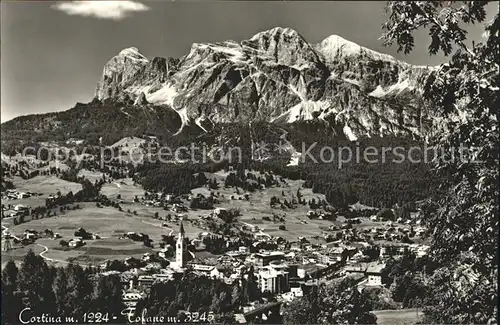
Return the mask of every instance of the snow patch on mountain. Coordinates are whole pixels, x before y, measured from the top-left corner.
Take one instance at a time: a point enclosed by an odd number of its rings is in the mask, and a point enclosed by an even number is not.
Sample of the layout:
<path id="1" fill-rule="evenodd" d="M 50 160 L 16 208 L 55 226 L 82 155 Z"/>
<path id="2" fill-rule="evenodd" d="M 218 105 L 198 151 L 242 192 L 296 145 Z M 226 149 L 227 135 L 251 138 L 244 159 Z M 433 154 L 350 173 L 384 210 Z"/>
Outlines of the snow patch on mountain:
<path id="1" fill-rule="evenodd" d="M 203 121 L 203 117 L 201 116 L 195 119 L 195 124 L 201 128 L 204 132 L 209 132 L 202 126 L 201 122 Z"/>
<path id="2" fill-rule="evenodd" d="M 291 123 L 302 120 L 311 120 L 316 117 L 320 117 L 328 108 L 330 104 L 326 101 L 318 101 L 306 100 L 292 107 L 286 112 L 283 115 L 287 116 L 287 122 Z"/>
<path id="3" fill-rule="evenodd" d="M 316 45 L 316 48 L 324 55 L 326 59 L 331 59 L 340 56 L 352 56 L 365 54 L 371 57 L 376 60 L 391 61 L 396 61 L 396 59 L 390 55 L 380 53 L 370 49 L 361 46 L 353 42 L 347 40 L 337 35 L 331 35 Z"/>
<path id="4" fill-rule="evenodd" d="M 360 86 L 360 82 L 357 80 L 348 78 L 344 78 L 341 80 L 345 80 L 344 81 L 352 84 L 358 86 Z"/>
<path id="5" fill-rule="evenodd" d="M 368 94 L 369 96 L 373 97 L 380 98 L 384 97 L 387 93 L 387 91 L 383 89 L 380 85 L 378 85 L 375 90 L 374 90 Z"/>
<path id="6" fill-rule="evenodd" d="M 295 64 L 291 66 L 290 67 L 300 71 L 310 68 L 310 65 L 305 63 L 301 64 Z"/>
<path id="7" fill-rule="evenodd" d="M 276 27 L 269 30 L 262 31 L 256 34 L 252 37 L 251 36 L 250 41 L 256 41 L 263 37 L 263 36 L 270 35 L 275 35 L 279 34 L 287 36 L 297 36 L 298 34 L 296 30 L 287 27 L 287 28 L 280 27 Z"/>
<path id="8" fill-rule="evenodd" d="M 187 114 L 187 110 L 186 107 L 184 107 L 177 110 L 176 111 L 178 114 L 181 120 L 181 125 L 179 129 L 174 135 L 177 135 L 181 133 L 185 126 L 189 123 L 189 119 Z"/>
<path id="9" fill-rule="evenodd" d="M 357 138 L 354 134 L 351 128 L 347 125 L 346 124 L 343 128 L 343 131 L 347 138 L 351 141 L 356 141 L 357 139 Z"/>
<path id="10" fill-rule="evenodd" d="M 305 92 L 303 88 L 299 90 L 293 85 L 288 85 L 289 89 L 299 97 L 302 101 L 306 101 L 306 96 Z"/>
<path id="11" fill-rule="evenodd" d="M 396 95 L 401 93 L 406 90 L 410 90 L 414 89 L 411 85 L 409 79 L 404 79 L 406 80 L 400 81 L 390 86 L 385 89 L 379 85 L 372 92 L 368 93 L 368 97 L 369 96 L 377 98 L 382 98 L 391 95 Z"/>
<path id="12" fill-rule="evenodd" d="M 240 46 L 237 43 L 227 42 L 222 45 L 199 43 L 197 44 L 198 48 L 203 49 L 210 49 L 216 52 L 223 53 L 230 56 L 228 59 L 235 63 L 245 63 L 245 56 Z"/>
<path id="13" fill-rule="evenodd" d="M 170 84 L 166 84 L 163 86 L 158 90 L 150 94 L 146 94 L 146 98 L 149 103 L 161 105 L 162 104 L 166 104 L 172 106 L 170 107 L 174 107 L 174 102 L 175 98 L 179 95 L 175 87 L 174 87 Z"/>
<path id="14" fill-rule="evenodd" d="M 240 42 L 230 41 L 193 44 L 188 54 L 180 58 L 155 58 L 149 61 L 135 48 L 124 49 L 107 63 L 96 91 L 96 97 L 101 100 L 108 98 L 128 98 L 124 94 L 136 99 L 136 105 L 167 105 L 176 108 L 182 122 L 182 127 L 197 125 L 202 129 L 210 129 L 209 125 L 231 122 L 235 118 L 244 120 L 263 119 L 280 123 L 319 119 L 343 127 L 350 120 L 350 125 L 343 130 L 347 138 L 351 139 L 378 134 L 381 125 L 380 133 L 413 133 L 413 128 L 422 123 L 414 118 L 419 111 L 417 101 L 422 83 L 428 75 L 429 70 L 402 62 L 389 55 L 376 52 L 335 35 L 330 36 L 314 46 L 292 29 L 278 27 L 255 34 L 250 38 Z M 388 98 L 393 96 L 400 98 L 405 107 L 402 111 Z M 136 96 L 142 96 L 141 100 L 137 101 Z M 199 109 L 203 102 L 204 110 Z"/>
<path id="15" fill-rule="evenodd" d="M 131 47 L 129 48 L 123 49 L 123 50 L 119 52 L 118 56 L 130 58 L 130 59 L 142 61 L 146 63 L 150 61 L 143 55 L 140 52 L 137 47 Z"/>

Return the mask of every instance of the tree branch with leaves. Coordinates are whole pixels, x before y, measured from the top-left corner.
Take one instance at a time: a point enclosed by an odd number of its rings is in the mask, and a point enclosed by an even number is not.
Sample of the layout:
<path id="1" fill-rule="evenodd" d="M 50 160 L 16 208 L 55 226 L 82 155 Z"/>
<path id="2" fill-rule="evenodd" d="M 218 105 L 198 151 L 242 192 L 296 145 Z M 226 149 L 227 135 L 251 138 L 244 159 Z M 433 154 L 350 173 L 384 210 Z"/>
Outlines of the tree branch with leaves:
<path id="1" fill-rule="evenodd" d="M 415 46 L 413 33 L 418 30 L 427 29 L 430 37 L 429 54 L 433 55 L 441 52 L 451 60 L 432 70 L 423 88 L 424 97 L 434 109 L 436 115 L 433 135 L 430 140 L 433 145 L 451 154 L 461 148 L 471 148 L 465 158 L 435 162 L 434 171 L 449 176 L 448 195 L 432 198 L 434 208 L 426 209 L 424 220 L 432 235 L 432 256 L 441 267 L 430 280 L 435 293 L 431 297 L 426 315 L 429 322 L 446 323 L 481 323 L 494 322 L 496 317 L 498 260 L 498 234 L 499 160 L 498 95 L 499 73 L 498 69 L 500 20 L 498 14 L 490 21 L 485 23 L 489 1 L 389 1 L 387 7 L 388 19 L 384 26 L 383 42 L 388 46 L 396 44 L 399 52 L 410 53 Z M 468 42 L 467 25 L 484 23 L 484 37 L 478 42 Z M 462 277 L 456 274 L 465 266 L 468 274 L 475 274 L 476 282 L 461 282 Z"/>

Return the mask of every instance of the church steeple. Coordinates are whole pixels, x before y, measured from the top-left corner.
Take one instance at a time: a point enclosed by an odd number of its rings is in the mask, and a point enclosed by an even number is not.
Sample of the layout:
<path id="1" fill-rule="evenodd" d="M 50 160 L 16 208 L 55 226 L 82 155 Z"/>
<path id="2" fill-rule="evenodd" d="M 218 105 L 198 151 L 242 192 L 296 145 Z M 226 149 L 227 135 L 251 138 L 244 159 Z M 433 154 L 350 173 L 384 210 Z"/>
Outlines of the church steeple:
<path id="1" fill-rule="evenodd" d="M 184 244 L 185 232 L 182 221 L 181 221 L 179 233 L 177 240 L 176 247 L 176 263 L 178 267 L 183 268 L 185 265 L 186 260 L 185 259 L 186 252 L 186 248 Z"/>

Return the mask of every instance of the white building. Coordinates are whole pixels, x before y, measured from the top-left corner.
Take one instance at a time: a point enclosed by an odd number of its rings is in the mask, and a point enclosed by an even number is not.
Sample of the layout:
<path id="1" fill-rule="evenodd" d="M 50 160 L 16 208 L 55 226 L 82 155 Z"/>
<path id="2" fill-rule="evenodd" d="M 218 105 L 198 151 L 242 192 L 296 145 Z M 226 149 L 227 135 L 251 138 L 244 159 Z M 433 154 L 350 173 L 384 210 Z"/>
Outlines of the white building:
<path id="1" fill-rule="evenodd" d="M 153 277 L 154 279 L 160 282 L 165 282 L 173 279 L 173 273 L 156 273 L 158 274 L 154 274 Z"/>
<path id="2" fill-rule="evenodd" d="M 168 254 L 170 250 L 173 247 L 170 245 L 166 245 L 164 248 L 160 249 L 159 253 L 158 251 L 158 256 L 164 259 L 167 259 Z"/>
<path id="3" fill-rule="evenodd" d="M 265 266 L 274 261 L 282 261 L 286 258 L 284 252 L 278 251 L 269 252 L 267 251 L 263 251 L 263 252 L 255 254 L 256 262 L 257 265 L 261 266 Z"/>
<path id="4" fill-rule="evenodd" d="M 385 265 L 374 265 L 376 266 L 371 266 L 367 268 L 366 272 L 367 280 L 366 285 L 369 286 L 380 286 L 382 285 L 382 281 L 381 272 Z"/>
<path id="5" fill-rule="evenodd" d="M 68 245 L 73 248 L 78 247 L 82 245 L 86 243 L 81 239 L 79 238 L 74 238 L 72 239 L 68 242 Z"/>
<path id="6" fill-rule="evenodd" d="M 151 287 L 155 280 L 156 279 L 151 276 L 147 275 L 142 275 L 138 277 L 138 281 L 139 287 L 144 288 L 146 288 Z"/>
<path id="7" fill-rule="evenodd" d="M 30 195 L 28 193 L 20 192 L 17 197 L 19 199 L 30 197 Z"/>
<path id="8" fill-rule="evenodd" d="M 302 297 L 303 295 L 303 291 L 301 287 L 294 287 L 290 288 L 290 291 L 294 297 Z"/>
<path id="9" fill-rule="evenodd" d="M 29 209 L 25 206 L 21 204 L 17 204 L 19 205 L 15 205 L 14 208 L 15 211 L 19 211 L 19 212 L 28 210 Z"/>
<path id="10" fill-rule="evenodd" d="M 194 272 L 207 276 L 211 278 L 218 278 L 222 277 L 222 275 L 216 267 L 211 265 L 196 264 L 192 264 L 192 268 Z"/>
<path id="11" fill-rule="evenodd" d="M 218 217 L 222 217 L 226 215 L 228 213 L 227 209 L 218 207 L 214 209 L 214 215 Z"/>
<path id="12" fill-rule="evenodd" d="M 145 297 L 145 294 L 139 291 L 127 291 L 122 294 L 122 300 L 125 306 L 130 307 L 135 307 L 137 304 L 137 302 Z"/>
<path id="13" fill-rule="evenodd" d="M 176 248 L 176 265 L 179 269 L 184 267 L 186 262 L 185 260 L 186 252 L 186 248 L 184 244 L 184 241 L 185 233 L 182 221 L 181 222 L 180 227 L 180 231 L 177 239 Z"/>
<path id="14" fill-rule="evenodd" d="M 421 257 L 427 255 L 428 251 L 431 248 L 427 245 L 417 245 L 417 247 L 413 249 L 412 249 L 416 254 L 417 257 Z"/>
<path id="15" fill-rule="evenodd" d="M 281 270 L 277 270 L 271 267 L 267 267 L 261 269 L 258 274 L 258 279 L 261 292 L 269 291 L 270 293 L 275 294 L 289 291 L 289 285 L 288 272 Z"/>

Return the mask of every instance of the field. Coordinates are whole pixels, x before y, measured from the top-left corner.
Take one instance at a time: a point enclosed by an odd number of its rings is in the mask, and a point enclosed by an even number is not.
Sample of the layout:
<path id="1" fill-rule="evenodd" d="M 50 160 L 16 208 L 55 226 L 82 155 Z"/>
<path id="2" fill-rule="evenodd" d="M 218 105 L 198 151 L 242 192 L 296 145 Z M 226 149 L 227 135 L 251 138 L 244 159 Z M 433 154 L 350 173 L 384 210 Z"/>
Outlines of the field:
<path id="1" fill-rule="evenodd" d="M 153 248 L 157 250 L 161 235 L 176 234 L 179 228 L 179 222 L 169 222 L 167 227 L 161 227 L 166 222 L 152 218 L 156 212 L 161 217 L 176 213 L 156 207 L 150 207 L 133 202 L 134 196 L 143 197 L 144 190 L 130 179 L 124 179 L 105 184 L 101 192 L 110 198 L 116 200 L 118 195 L 121 196 L 123 212 L 111 207 L 98 208 L 94 203 L 79 203 L 82 209 L 66 211 L 53 217 L 34 220 L 14 227 L 12 219 L 6 219 L 1 222 L 14 235 L 21 236 L 26 229 L 41 231 L 48 229 L 60 234 L 65 241 L 74 237 L 74 233 L 80 226 L 92 233 L 98 234 L 102 239 L 88 240 L 85 246 L 75 249 L 63 249 L 58 242 L 62 239 L 55 240 L 46 238 L 38 239 L 35 245 L 3 253 L 11 259 L 21 255 L 30 247 L 47 259 L 60 264 L 72 260 L 85 264 L 97 264 L 109 259 L 123 259 L 130 256 L 139 257 L 153 249 L 145 247 L 141 242 L 134 242 L 128 239 L 118 239 L 125 233 L 131 231 L 148 234 L 153 241 Z M 217 191 L 221 202 L 215 206 L 225 208 L 236 208 L 240 210 L 241 215 L 238 219 L 240 225 L 256 225 L 264 232 L 273 236 L 282 236 L 290 240 L 295 240 L 300 236 L 314 237 L 321 234 L 321 228 L 326 228 L 332 222 L 320 220 L 308 220 L 305 216 L 310 207 L 300 205 L 295 209 L 285 210 L 269 208 L 269 200 L 272 195 L 282 199 L 290 199 L 302 185 L 302 181 L 288 181 L 280 187 L 274 187 L 250 193 L 248 201 L 243 198 L 244 193 L 240 190 L 240 195 L 234 193 L 234 188 L 224 188 L 223 183 L 226 173 L 220 172 L 213 174 L 207 174 L 207 178 L 217 178 L 220 186 Z M 13 204 L 23 203 L 29 206 L 43 205 L 46 197 L 59 191 L 66 193 L 71 190 L 75 192 L 81 188 L 79 184 L 67 182 L 51 176 L 38 176 L 29 180 L 15 179 L 16 190 L 33 191 L 44 195 L 21 200 L 12 200 Z M 207 231 L 186 220 L 184 225 L 187 237 L 194 238 L 201 232 Z M 184 214 L 188 220 L 198 220 L 201 216 L 209 214 L 213 210 L 190 210 Z M 285 215 L 285 231 L 277 228 L 282 224 L 262 220 L 262 217 L 272 217 L 273 213 L 281 216 Z M 305 200 L 313 199 L 318 200 L 323 199 L 322 195 L 314 194 L 308 189 L 300 189 Z M 191 191 L 195 196 L 198 192 L 208 196 L 208 188 L 198 188 Z M 98 177 L 97 173 L 82 171 L 83 175 Z M 281 196 L 283 190 L 286 197 Z M 305 220 L 307 224 L 300 223 Z"/>
<path id="2" fill-rule="evenodd" d="M 248 193 L 250 200 L 245 200 L 245 192 L 239 188 L 239 194 L 235 193 L 235 188 L 224 188 L 223 181 L 227 174 L 221 171 L 213 174 L 205 173 L 207 177 L 211 179 L 215 177 L 219 183 L 219 189 L 213 191 L 219 194 L 219 199 L 221 203 L 214 206 L 228 209 L 233 208 L 240 210 L 240 216 L 237 220 L 243 225 L 252 226 L 256 226 L 264 233 L 273 236 L 280 236 L 291 241 L 295 241 L 301 236 L 307 237 L 312 243 L 319 240 L 315 237 L 322 235 L 323 230 L 327 229 L 331 224 L 340 224 L 340 221 L 333 222 L 325 220 L 310 219 L 305 216 L 310 209 L 308 205 L 298 205 L 292 209 L 270 208 L 270 198 L 275 195 L 282 203 L 285 199 L 292 202 L 292 197 L 296 197 L 297 192 L 299 189 L 303 199 L 307 201 L 314 199 L 316 202 L 325 199 L 324 194 L 312 193 L 311 189 L 306 188 L 302 188 L 304 181 L 300 180 L 291 180 L 285 179 L 280 185 Z M 284 218 L 285 223 L 262 220 L 263 217 L 269 217 L 272 221 L 273 214 Z M 193 194 L 201 193 L 207 195 L 209 191 L 206 187 L 192 190 Z M 280 230 L 279 225 L 284 225 L 287 230 Z M 325 241 L 320 236 L 319 242 Z M 193 211 L 187 214 L 194 214 L 195 211 Z"/>
<path id="3" fill-rule="evenodd" d="M 30 155 L 31 152 L 28 151 L 26 155 L 19 153 L 11 157 L 6 155 L 2 153 L 1 156 L 1 160 L 9 164 L 15 165 L 19 163 L 23 163 L 23 168 L 32 171 L 37 170 L 41 171 L 45 171 L 53 167 L 58 168 L 61 170 L 66 170 L 70 167 L 62 161 L 50 160 L 48 166 L 40 167 L 39 169 L 38 165 L 47 162 L 38 158 L 34 155 Z"/>
<path id="4" fill-rule="evenodd" d="M 138 212 L 138 216 L 126 212 L 122 212 L 110 207 L 98 208 L 92 203 L 81 203 L 82 209 L 66 211 L 63 215 L 35 220 L 15 226 L 10 223 L 13 219 L 6 219 L 2 222 L 3 226 L 9 228 L 9 232 L 20 237 L 25 230 L 32 229 L 42 233 L 46 228 L 60 234 L 63 238 L 55 240 L 47 238 L 40 238 L 33 244 L 23 248 L 17 248 L 11 251 L 2 253 L 4 257 L 16 259 L 17 256 L 22 256 L 30 248 L 39 253 L 45 250 L 43 257 L 48 260 L 53 260 L 59 263 L 72 259 L 82 264 L 96 264 L 111 259 L 124 259 L 128 257 L 140 257 L 145 253 L 157 248 L 162 235 L 167 235 L 172 232 L 177 233 L 179 229 L 179 224 L 169 223 L 168 227 L 162 227 L 162 222 L 154 219 L 144 213 Z M 58 242 L 62 239 L 67 241 L 74 238 L 74 232 L 81 227 L 94 234 L 98 234 L 101 238 L 96 240 L 86 240 L 86 245 L 79 248 L 63 249 Z M 131 231 L 146 234 L 153 240 L 154 249 L 145 246 L 140 242 L 135 242 L 129 239 L 119 239 L 123 234 Z M 186 237 L 195 238 L 201 230 L 185 223 Z"/>
<path id="5" fill-rule="evenodd" d="M 84 177 L 93 183 L 96 181 L 101 180 L 103 176 L 103 174 L 99 172 L 90 171 L 85 169 L 81 169 L 78 173 L 78 177 Z"/>
<path id="6" fill-rule="evenodd" d="M 133 202 L 133 200 L 136 195 L 139 197 L 143 196 L 145 191 L 139 186 L 135 185 L 131 178 L 115 180 L 111 183 L 104 184 L 100 192 L 105 195 L 111 199 L 117 199 L 117 196 L 120 195 L 122 200 L 126 202 Z"/>
<path id="7" fill-rule="evenodd" d="M 16 249 L 6 252 L 2 251 L 1 261 L 2 267 L 9 261 L 12 260 L 18 265 L 23 261 L 24 257 L 29 250 L 32 249 L 36 255 L 42 253 L 44 249 L 42 247 L 35 245 L 28 245 L 30 246 L 16 248 Z M 1 244 L 4 245 L 4 243 Z"/>
<path id="8" fill-rule="evenodd" d="M 110 207 L 98 208 L 95 203 L 79 203 L 81 209 L 61 212 L 57 210 L 57 216 L 35 220 L 15 226 L 12 218 L 2 219 L 2 225 L 15 235 L 21 236 L 26 229 L 41 231 L 48 229 L 60 234 L 64 240 L 72 239 L 76 230 L 81 227 L 92 233 L 100 235 L 101 239 L 95 240 L 88 240 L 85 246 L 75 249 L 63 249 L 58 242 L 62 239 L 56 240 L 41 238 L 31 247 L 40 253 L 40 248 L 43 257 L 58 263 L 64 263 L 71 259 L 84 264 L 94 264 L 110 259 L 124 259 L 131 256 L 137 257 L 158 248 L 162 235 L 177 234 L 180 223 L 163 221 L 168 214 L 175 216 L 175 212 L 134 202 L 136 195 L 140 200 L 146 191 L 128 178 L 104 184 L 101 193 L 113 200 L 119 200 L 123 211 Z M 326 243 L 322 236 L 331 224 L 340 225 L 346 220 L 339 216 L 336 221 L 310 219 L 305 216 L 310 209 L 309 204 L 303 205 L 299 204 L 294 208 L 270 208 L 270 198 L 275 196 L 282 202 L 286 200 L 291 202 L 299 190 L 306 202 L 314 199 L 317 203 L 324 199 L 324 195 L 314 193 L 309 189 L 302 187 L 304 181 L 283 179 L 279 185 L 248 193 L 240 189 L 223 187 L 227 173 L 221 171 L 216 173 L 204 173 L 208 179 L 217 179 L 220 188 L 210 191 L 207 187 L 194 188 L 191 195 L 201 194 L 208 196 L 212 191 L 219 201 L 213 208 L 238 209 L 240 213 L 235 224 L 238 228 L 256 226 L 260 234 L 266 236 L 280 236 L 290 241 L 295 241 L 300 237 L 305 237 L 313 243 Z M 20 200 L 7 201 L 12 204 L 24 204 L 31 207 L 43 205 L 46 197 L 59 191 L 64 194 L 70 191 L 77 192 L 82 186 L 78 184 L 64 181 L 54 176 L 38 176 L 27 181 L 16 176 L 14 182 L 17 190 L 41 193 L 43 195 Z M 202 228 L 198 222 L 202 217 L 209 214 L 214 210 L 190 209 L 182 214 L 187 221 L 183 221 L 188 238 L 194 238 L 208 229 Z M 134 242 L 128 239 L 119 239 L 123 234 L 130 231 L 147 234 L 153 241 L 153 248 L 145 247 L 142 242 Z M 384 223 L 371 221 L 361 217 L 362 223 L 352 226 L 358 229 L 378 227 L 384 227 Z M 23 255 L 19 249 L 4 253 L 5 256 L 15 259 Z M 90 178 L 100 178 L 99 174 L 82 170 L 83 175 Z M 285 222 L 273 221 L 273 215 L 283 218 Z M 152 217 L 157 213 L 162 220 L 157 220 Z M 189 206 L 189 200 L 184 200 L 184 205 Z M 360 203 L 355 208 L 365 208 Z M 278 229 L 283 225 L 286 229 Z"/>
<path id="9" fill-rule="evenodd" d="M 377 317 L 377 324 L 382 325 L 392 325 L 396 324 L 401 325 L 406 325 L 415 324 L 419 321 L 422 321 L 423 315 L 422 311 L 420 309 L 416 309 L 412 309 L 392 310 L 386 310 L 372 311 Z"/>
<path id="10" fill-rule="evenodd" d="M 76 192 L 81 189 L 81 185 L 77 183 L 69 182 L 61 179 L 55 176 L 37 176 L 30 179 L 23 179 L 20 177 L 14 177 L 13 180 L 17 191 L 28 191 L 45 194 L 45 195 L 56 194 L 59 190 L 63 195 L 71 191 Z"/>
<path id="11" fill-rule="evenodd" d="M 16 191 L 23 192 L 31 192 L 41 194 L 41 195 L 15 200 L 2 200 L 2 204 L 8 206 L 9 204 L 14 205 L 22 204 L 28 207 L 36 207 L 45 205 L 45 199 L 47 199 L 49 195 L 55 195 L 59 190 L 63 196 L 71 191 L 74 193 L 78 192 L 82 187 L 80 184 L 66 181 L 54 176 L 48 176 L 45 175 L 41 176 L 37 176 L 30 179 L 24 179 L 17 176 L 9 179 L 14 183 Z"/>
<path id="12" fill-rule="evenodd" d="M 133 150 L 141 145 L 144 145 L 146 142 L 146 140 L 136 137 L 127 137 L 121 139 L 115 143 L 111 145 L 112 149 L 116 147 L 121 148 L 122 151 L 127 151 L 127 153 L 130 149 Z"/>
<path id="13" fill-rule="evenodd" d="M 299 204 L 293 209 L 270 208 L 270 198 L 275 195 L 282 203 L 284 200 L 291 201 L 297 194 L 298 189 L 303 197 L 307 202 L 314 199 L 317 202 L 326 199 L 323 194 L 315 193 L 309 188 L 303 188 L 304 180 L 292 180 L 286 179 L 279 185 L 249 193 L 249 200 L 245 200 L 245 192 L 239 188 L 239 194 L 237 194 L 234 188 L 224 188 L 223 184 L 227 173 L 221 171 L 212 174 L 205 173 L 206 177 L 210 179 L 216 178 L 219 184 L 219 189 L 213 191 L 219 194 L 220 203 L 214 206 L 227 209 L 236 207 L 240 212 L 240 216 L 237 220 L 243 225 L 252 226 L 256 226 L 264 233 L 274 236 L 280 236 L 289 241 L 295 241 L 301 236 L 305 237 L 314 244 L 315 242 L 326 243 L 321 235 L 331 225 L 340 225 L 346 220 L 341 216 L 334 222 L 326 220 L 310 219 L 306 216 L 307 212 L 311 210 L 308 204 L 304 205 Z M 360 228 L 382 226 L 382 223 L 373 222 L 367 219 L 363 219 L 361 224 L 354 225 L 355 228 Z M 194 195 L 200 193 L 206 196 L 210 192 L 207 187 L 192 189 Z M 190 211 L 186 213 L 190 218 L 195 217 L 205 211 L 201 210 L 199 214 L 198 211 Z M 273 214 L 284 218 L 285 222 L 273 222 L 272 219 Z M 280 225 L 284 225 L 287 230 L 279 230 Z M 270 217 L 271 221 L 267 221 L 262 219 L 264 217 Z"/>

